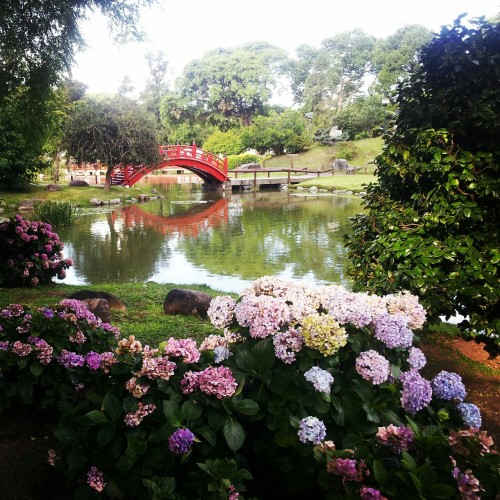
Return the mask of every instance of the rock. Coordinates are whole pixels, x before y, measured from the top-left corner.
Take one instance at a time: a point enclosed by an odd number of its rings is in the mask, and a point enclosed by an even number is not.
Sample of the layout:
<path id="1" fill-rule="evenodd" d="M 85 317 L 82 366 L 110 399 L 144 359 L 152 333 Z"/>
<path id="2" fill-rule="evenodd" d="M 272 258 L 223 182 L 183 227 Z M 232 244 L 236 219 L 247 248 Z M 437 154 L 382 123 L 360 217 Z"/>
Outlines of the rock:
<path id="1" fill-rule="evenodd" d="M 90 299 L 103 299 L 107 301 L 110 308 L 121 310 L 126 310 L 126 307 L 120 299 L 114 295 L 110 293 L 84 289 L 76 292 L 66 298 L 84 301 Z"/>
<path id="2" fill-rule="evenodd" d="M 92 198 L 89 203 L 93 206 L 98 206 L 102 205 L 102 201 L 98 199 L 94 198 Z"/>
<path id="3" fill-rule="evenodd" d="M 207 311 L 211 301 L 211 297 L 205 293 L 187 289 L 178 289 L 176 288 L 169 291 L 164 301 L 163 308 L 163 313 L 172 315 L 176 314 L 191 315 L 197 315 L 203 317 L 207 317 Z"/>
<path id="4" fill-rule="evenodd" d="M 108 301 L 104 299 L 98 298 L 91 299 L 87 299 L 80 301 L 86 303 L 89 310 L 91 312 L 98 318 L 100 318 L 102 322 L 107 323 L 111 323 L 110 308 Z"/>
<path id="5" fill-rule="evenodd" d="M 121 199 L 117 198 L 109 200 L 109 204 L 112 205 L 121 204 Z"/>
<path id="6" fill-rule="evenodd" d="M 60 185 L 54 184 L 49 184 L 46 186 L 46 190 L 50 192 L 54 192 L 62 190 L 61 189 Z"/>
<path id="7" fill-rule="evenodd" d="M 74 187 L 88 187 L 89 185 L 86 181 L 77 179 L 69 182 L 69 186 Z"/>
<path id="8" fill-rule="evenodd" d="M 313 186 L 309 188 L 309 191 L 312 193 L 318 192 L 318 188 L 319 187 Z"/>

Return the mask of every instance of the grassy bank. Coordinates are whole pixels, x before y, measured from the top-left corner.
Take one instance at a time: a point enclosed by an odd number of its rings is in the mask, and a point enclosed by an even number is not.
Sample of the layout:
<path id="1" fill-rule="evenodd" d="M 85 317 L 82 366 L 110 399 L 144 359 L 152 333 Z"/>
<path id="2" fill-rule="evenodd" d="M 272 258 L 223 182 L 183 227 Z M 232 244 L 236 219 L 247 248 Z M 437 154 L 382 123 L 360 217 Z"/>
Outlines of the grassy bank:
<path id="1" fill-rule="evenodd" d="M 140 283 L 110 284 L 95 286 L 80 286 L 56 284 L 41 288 L 0 288 L 0 309 L 11 303 L 18 303 L 37 307 L 54 305 L 64 298 L 80 289 L 89 289 L 108 292 L 117 296 L 127 307 L 126 311 L 111 310 L 111 317 L 112 323 L 120 328 L 122 336 L 134 335 L 143 342 L 155 345 L 171 336 L 178 338 L 191 337 L 199 341 L 211 333 L 221 333 L 212 327 L 209 320 L 193 316 L 169 315 L 163 314 L 163 302 L 168 292 L 173 288 L 187 288 L 204 292 L 212 296 L 228 294 L 214 290 L 206 286 L 192 285 L 181 286 L 170 284 L 160 284 L 153 282 Z"/>
<path id="2" fill-rule="evenodd" d="M 347 158 L 350 164 L 362 168 L 362 172 L 373 174 L 375 166 L 372 162 L 377 155 L 381 153 L 383 145 L 382 138 L 379 137 L 375 138 L 367 139 L 356 141 L 340 142 L 332 146 L 324 146 L 317 144 L 312 145 L 308 150 L 303 153 L 296 155 L 284 155 L 272 158 L 265 161 L 265 168 L 299 168 L 318 169 L 325 170 L 331 168 L 334 160 L 338 158 Z"/>
<path id="3" fill-rule="evenodd" d="M 102 185 L 83 187 L 71 187 L 64 183 L 59 183 L 60 191 L 46 191 L 47 184 L 34 185 L 23 190 L 9 191 L 0 191 L 0 206 L 9 208 L 16 207 L 24 200 L 28 199 L 46 201 L 68 201 L 83 207 L 90 206 L 89 202 L 93 197 L 104 201 L 120 198 L 124 200 L 129 200 L 143 193 L 150 193 L 153 186 L 135 186 L 128 188 L 118 186 L 114 186 L 110 189 L 106 191 Z"/>
<path id="4" fill-rule="evenodd" d="M 359 174 L 354 175 L 336 174 L 332 176 L 324 177 L 319 177 L 310 179 L 294 186 L 290 189 L 295 189 L 298 187 L 309 188 L 314 186 L 320 189 L 324 189 L 329 191 L 340 190 L 348 190 L 357 193 L 364 191 L 366 185 L 372 182 L 376 182 L 377 180 L 375 176 L 371 174 Z"/>

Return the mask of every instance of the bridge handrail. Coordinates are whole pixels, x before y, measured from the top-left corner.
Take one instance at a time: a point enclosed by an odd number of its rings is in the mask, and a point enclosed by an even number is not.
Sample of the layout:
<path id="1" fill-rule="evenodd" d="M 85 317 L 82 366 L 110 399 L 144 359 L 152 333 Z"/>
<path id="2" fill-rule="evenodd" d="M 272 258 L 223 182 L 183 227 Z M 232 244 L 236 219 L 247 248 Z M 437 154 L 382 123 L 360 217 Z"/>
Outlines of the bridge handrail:
<path id="1" fill-rule="evenodd" d="M 199 148 L 194 143 L 191 145 L 159 145 L 159 154 L 166 160 L 192 159 L 204 162 L 218 169 L 227 175 L 228 170 L 227 157 L 220 158 L 219 156 Z"/>

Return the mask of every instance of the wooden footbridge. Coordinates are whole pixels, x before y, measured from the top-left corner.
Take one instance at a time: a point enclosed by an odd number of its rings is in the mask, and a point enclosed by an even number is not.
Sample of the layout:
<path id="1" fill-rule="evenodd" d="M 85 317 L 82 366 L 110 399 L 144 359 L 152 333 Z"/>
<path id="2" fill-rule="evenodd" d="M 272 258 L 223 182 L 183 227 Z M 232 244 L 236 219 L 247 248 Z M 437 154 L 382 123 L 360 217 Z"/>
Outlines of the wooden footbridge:
<path id="1" fill-rule="evenodd" d="M 168 168 L 181 167 L 194 173 L 202 179 L 204 188 L 208 190 L 213 189 L 249 189 L 264 185 L 275 186 L 297 183 L 315 176 L 328 175 L 327 171 L 316 171 L 301 169 L 270 169 L 232 170 L 230 178 L 228 171 L 227 158 L 219 156 L 199 148 L 195 144 L 191 145 L 168 145 L 158 147 L 161 159 L 159 163 L 151 166 L 139 165 L 128 165 L 120 164 L 114 167 L 111 174 L 111 184 L 131 187 L 145 176 L 157 170 Z M 271 172 L 283 172 L 286 176 L 270 176 Z M 242 177 L 242 172 L 254 174 L 250 177 Z M 258 173 L 267 173 L 267 177 L 261 175 L 257 176 Z"/>

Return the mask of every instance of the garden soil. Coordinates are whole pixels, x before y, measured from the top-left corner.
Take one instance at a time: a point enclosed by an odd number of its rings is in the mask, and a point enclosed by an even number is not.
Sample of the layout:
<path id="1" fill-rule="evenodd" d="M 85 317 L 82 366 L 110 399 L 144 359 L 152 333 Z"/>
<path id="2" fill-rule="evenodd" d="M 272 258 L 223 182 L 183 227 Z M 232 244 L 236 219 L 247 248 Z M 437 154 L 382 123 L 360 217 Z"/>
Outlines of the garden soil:
<path id="1" fill-rule="evenodd" d="M 52 430 L 56 421 L 56 414 L 49 412 L 33 415 L 28 408 L 4 411 L 0 416 L 0 499 L 5 500 L 63 500 L 71 498 L 71 494 L 58 472 L 47 464 L 47 449 L 55 445 Z M 431 378 L 441 370 L 454 371 L 461 375 L 468 392 L 466 401 L 475 403 L 481 410 L 483 418 L 483 427 L 493 438 L 498 450 L 500 441 L 500 358 L 490 360 L 488 354 L 480 344 L 463 340 L 446 338 L 433 339 L 432 343 L 420 344 L 429 361 L 422 371 L 427 378 Z"/>

